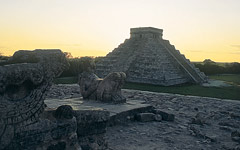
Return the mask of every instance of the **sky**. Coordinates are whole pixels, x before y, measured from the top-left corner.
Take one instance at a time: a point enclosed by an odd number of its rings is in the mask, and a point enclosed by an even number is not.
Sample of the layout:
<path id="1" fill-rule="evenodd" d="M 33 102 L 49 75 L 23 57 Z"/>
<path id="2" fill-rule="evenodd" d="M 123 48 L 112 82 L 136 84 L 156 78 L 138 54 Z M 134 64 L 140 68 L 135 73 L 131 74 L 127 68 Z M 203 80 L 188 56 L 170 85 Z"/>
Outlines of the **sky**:
<path id="1" fill-rule="evenodd" d="M 168 40 L 183 54 L 192 61 L 202 61 L 205 59 L 210 59 L 217 62 L 240 62 L 240 0 L 0 0 L 0 53 L 4 55 L 12 55 L 15 51 L 23 49 L 25 50 L 42 49 L 60 49 L 65 52 L 70 52 L 74 57 L 89 56 L 104 56 L 130 37 L 130 28 L 139 27 L 153 27 L 163 29 L 163 38 Z"/>

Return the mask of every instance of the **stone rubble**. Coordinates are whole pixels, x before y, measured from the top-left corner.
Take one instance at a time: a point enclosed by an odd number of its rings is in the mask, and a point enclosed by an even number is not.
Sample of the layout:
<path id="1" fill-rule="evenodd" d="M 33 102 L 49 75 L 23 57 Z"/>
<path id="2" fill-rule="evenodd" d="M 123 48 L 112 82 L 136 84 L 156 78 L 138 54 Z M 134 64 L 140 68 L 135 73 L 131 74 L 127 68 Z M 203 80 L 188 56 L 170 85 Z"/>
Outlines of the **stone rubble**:
<path id="1" fill-rule="evenodd" d="M 127 90 L 123 89 L 122 91 L 124 96 L 128 98 L 128 100 L 144 100 L 146 104 L 150 104 L 159 110 L 175 116 L 173 121 L 161 121 L 141 122 L 133 120 L 125 124 L 121 124 L 116 126 L 111 126 L 107 127 L 105 138 L 110 150 L 134 150 L 132 149 L 144 150 L 148 149 L 153 150 L 163 149 L 170 150 L 174 149 L 203 150 L 221 149 L 226 150 L 237 150 L 240 146 L 239 142 L 240 114 L 240 102 L 236 100 L 224 100 L 215 98 L 211 98 L 194 96 L 186 96 L 175 94 L 159 93 L 134 90 Z M 78 85 L 66 85 L 65 87 L 70 89 L 71 86 L 74 90 Z M 54 85 L 52 88 L 58 89 L 58 85 Z M 129 115 L 129 120 L 133 119 Z M 60 85 L 59 89 L 64 85 Z"/>
<path id="2" fill-rule="evenodd" d="M 55 85 L 50 89 L 53 79 L 59 75 L 68 65 L 64 54 L 59 50 L 37 50 L 33 51 L 19 51 L 8 61 L 8 65 L 0 65 L 0 150 L 30 150 L 34 149 L 43 150 L 62 150 L 66 149 L 81 150 L 103 150 L 107 149 L 122 150 L 131 150 L 136 149 L 140 150 L 151 149 L 220 149 L 239 149 L 239 143 L 240 135 L 239 131 L 240 125 L 240 102 L 231 100 L 223 100 L 219 99 L 193 96 L 185 96 L 174 94 L 157 93 L 132 90 L 122 90 L 123 96 L 128 98 L 128 105 L 133 105 L 137 101 L 145 103 L 146 107 L 141 108 L 138 115 L 132 111 L 124 111 L 118 116 L 111 118 L 110 112 L 102 109 L 76 109 L 66 103 L 53 109 L 45 106 L 47 105 L 43 102 L 47 93 L 47 98 L 56 98 L 57 101 L 62 101 L 68 98 L 81 97 L 79 85 Z M 110 125 L 111 120 L 116 126 Z M 125 121 L 125 125 L 120 123 Z"/>

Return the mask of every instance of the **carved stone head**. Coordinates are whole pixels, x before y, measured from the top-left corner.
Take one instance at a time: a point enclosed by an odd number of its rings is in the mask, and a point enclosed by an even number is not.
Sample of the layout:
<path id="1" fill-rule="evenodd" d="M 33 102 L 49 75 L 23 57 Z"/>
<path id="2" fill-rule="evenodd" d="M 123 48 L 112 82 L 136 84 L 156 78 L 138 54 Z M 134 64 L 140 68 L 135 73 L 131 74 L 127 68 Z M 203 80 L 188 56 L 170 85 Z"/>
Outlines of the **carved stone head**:
<path id="1" fill-rule="evenodd" d="M 0 147 L 9 144 L 7 143 L 11 141 L 3 141 L 7 139 L 11 139 L 11 135 L 9 138 L 4 137 L 6 132 L 11 133 L 14 128 L 14 133 L 21 129 L 16 127 L 21 127 L 36 122 L 43 111 L 45 107 L 44 100 L 45 92 L 48 90 L 52 83 L 53 79 L 61 74 L 63 70 L 67 68 L 68 64 L 64 54 L 59 50 L 42 50 L 26 51 L 22 50 L 16 52 L 11 59 L 8 60 L 5 64 L 0 66 L 0 143 Z"/>

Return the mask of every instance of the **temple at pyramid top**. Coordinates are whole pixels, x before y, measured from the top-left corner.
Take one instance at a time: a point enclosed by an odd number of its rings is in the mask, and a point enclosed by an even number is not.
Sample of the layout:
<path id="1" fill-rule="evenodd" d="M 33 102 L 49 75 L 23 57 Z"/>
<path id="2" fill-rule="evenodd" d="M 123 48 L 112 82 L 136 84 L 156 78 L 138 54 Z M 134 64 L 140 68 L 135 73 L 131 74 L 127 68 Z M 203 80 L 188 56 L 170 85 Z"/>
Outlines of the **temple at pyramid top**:
<path id="1" fill-rule="evenodd" d="M 162 37 L 163 33 L 162 35 L 163 30 L 161 29 L 159 29 L 151 27 L 141 27 L 137 28 L 131 28 L 130 31 L 131 38 L 162 38 Z"/>
<path id="2" fill-rule="evenodd" d="M 96 65 L 96 74 L 101 77 L 105 77 L 108 73 L 115 72 L 125 72 L 127 76 L 126 80 L 129 82 L 143 83 L 168 86 L 173 85 L 187 83 L 187 82 L 200 84 L 206 82 L 207 82 L 207 76 L 197 68 L 187 59 L 180 52 L 180 51 L 175 49 L 174 45 L 171 45 L 169 41 L 162 38 L 162 34 L 163 30 L 151 27 L 142 27 L 138 28 L 130 28 L 130 38 L 126 40 L 111 52 L 101 59 L 99 61 Z"/>

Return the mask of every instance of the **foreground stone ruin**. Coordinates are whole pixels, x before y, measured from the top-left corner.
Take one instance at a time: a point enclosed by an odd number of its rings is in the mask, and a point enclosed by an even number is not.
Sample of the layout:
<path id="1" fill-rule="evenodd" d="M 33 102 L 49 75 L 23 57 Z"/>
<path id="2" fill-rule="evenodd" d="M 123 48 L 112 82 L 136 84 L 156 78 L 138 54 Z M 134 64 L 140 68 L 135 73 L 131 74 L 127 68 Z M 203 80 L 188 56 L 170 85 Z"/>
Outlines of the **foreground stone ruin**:
<path id="1" fill-rule="evenodd" d="M 70 111 L 70 115 L 66 117 L 61 109 L 57 111 L 47 109 L 44 100 L 46 92 L 50 87 L 54 78 L 60 75 L 62 71 L 69 67 L 64 54 L 59 50 L 46 50 L 24 51 L 22 50 L 15 53 L 12 58 L 5 62 L 9 65 L 1 65 L 0 68 L 0 149 L 12 150 L 25 149 L 52 149 L 59 147 L 70 149 L 81 149 L 77 141 L 76 129 L 77 130 L 76 118 L 71 115 L 71 108 Z"/>
<path id="2" fill-rule="evenodd" d="M 63 70 L 68 69 L 68 64 L 64 54 L 59 50 L 36 50 L 32 51 L 19 51 L 14 54 L 13 57 L 0 66 L 0 150 L 32 150 L 36 149 L 41 150 L 67 150 L 96 149 L 106 149 L 107 145 L 104 139 L 104 134 L 106 131 L 106 126 L 109 119 L 109 112 L 102 110 L 74 110 L 71 106 L 63 104 L 53 108 L 48 107 L 44 102 L 45 96 L 52 84 L 53 79 L 61 74 Z"/>
<path id="3" fill-rule="evenodd" d="M 122 93 L 127 99 L 126 103 L 115 105 L 111 103 L 100 103 L 99 101 L 83 100 L 79 95 L 80 93 L 78 84 L 65 85 L 61 85 L 53 85 L 45 102 L 50 108 L 56 108 L 62 105 L 69 103 L 74 110 L 99 110 L 103 109 L 110 112 L 110 118 L 105 135 L 105 139 L 110 150 L 162 150 L 171 150 L 175 149 L 184 150 L 210 150 L 214 149 L 221 150 L 238 150 L 240 146 L 240 110 L 240 102 L 237 100 L 231 100 L 194 96 L 186 96 L 175 94 L 160 93 L 144 91 L 122 89 Z M 93 141 L 92 146 L 96 145 Z M 63 95 L 60 93 L 66 93 Z"/>
<path id="4" fill-rule="evenodd" d="M 108 74 L 112 72 L 125 72 L 127 77 L 126 81 L 130 82 L 151 84 L 168 86 L 172 85 L 181 84 L 188 82 L 200 84 L 208 81 L 204 73 L 197 68 L 177 50 L 176 50 L 174 46 L 169 43 L 169 41 L 162 38 L 162 31 L 164 30 L 150 27 L 144 27 L 142 28 L 131 28 L 131 35 L 130 39 L 127 39 L 115 49 L 111 52 L 105 57 L 100 60 L 96 65 L 96 74 L 100 77 L 104 77 Z"/>
<path id="5" fill-rule="evenodd" d="M 160 121 L 165 118 L 162 114 L 155 110 L 151 105 L 141 104 L 141 101 L 136 101 L 126 102 L 126 98 L 121 95 L 121 88 L 126 77 L 125 73 L 119 72 L 111 73 L 103 79 L 98 79 L 95 74 L 83 73 L 79 81 L 83 98 L 71 99 L 45 99 L 47 92 L 51 86 L 54 78 L 60 75 L 62 71 L 68 68 L 68 64 L 64 54 L 59 50 L 42 50 L 38 49 L 33 51 L 17 51 L 10 59 L 0 66 L 0 150 L 65 150 L 104 150 L 108 148 L 108 144 L 105 140 L 106 127 L 124 123 L 128 121 L 136 120 L 144 122 L 153 121 Z M 92 101 L 94 96 L 98 101 Z M 167 121 L 173 121 L 173 118 Z M 93 81 L 91 77 L 95 77 Z M 91 91 L 83 91 L 87 89 Z M 104 102 L 112 102 L 110 103 L 102 103 Z M 117 105 L 115 103 L 122 103 Z M 89 99 L 86 101 L 82 100 Z"/>
<path id="6" fill-rule="evenodd" d="M 143 149 L 177 149 L 193 149 L 198 145 L 197 149 L 202 149 L 221 148 L 226 149 L 239 148 L 240 139 L 239 122 L 239 102 L 224 101 L 217 99 L 159 93 L 147 92 L 131 90 L 121 90 L 125 77 L 125 73 L 119 72 L 115 72 L 110 74 L 103 79 L 98 78 L 94 73 L 85 73 L 80 76 L 79 84 L 69 85 L 56 85 L 52 86 L 53 79 L 61 74 L 62 71 L 69 67 L 64 54 L 59 50 L 35 50 L 33 51 L 19 51 L 14 54 L 12 58 L 0 65 L 0 150 L 82 150 Z M 100 92 L 102 98 L 98 98 L 98 92 Z"/>

